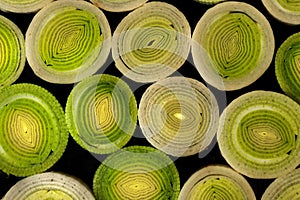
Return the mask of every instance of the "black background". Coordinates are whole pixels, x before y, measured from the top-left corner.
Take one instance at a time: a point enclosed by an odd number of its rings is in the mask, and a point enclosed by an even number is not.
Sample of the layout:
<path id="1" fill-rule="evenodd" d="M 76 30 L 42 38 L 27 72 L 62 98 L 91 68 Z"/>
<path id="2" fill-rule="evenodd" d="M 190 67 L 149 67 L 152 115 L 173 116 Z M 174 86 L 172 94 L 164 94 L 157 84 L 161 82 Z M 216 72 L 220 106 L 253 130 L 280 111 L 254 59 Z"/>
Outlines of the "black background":
<path id="1" fill-rule="evenodd" d="M 264 14 L 271 24 L 275 38 L 275 50 L 273 60 L 267 71 L 255 82 L 249 86 L 236 91 L 226 92 L 226 96 L 218 95 L 223 93 L 210 87 L 217 97 L 220 102 L 220 113 L 224 106 L 223 102 L 229 103 L 235 98 L 247 92 L 255 90 L 269 90 L 283 93 L 276 80 L 274 66 L 274 60 L 275 54 L 278 48 L 287 37 L 300 31 L 300 26 L 290 26 L 278 21 L 268 13 L 260 0 L 249 0 L 244 2 L 251 4 Z M 85 182 L 92 189 L 92 184 L 93 176 L 96 170 L 105 156 L 94 155 L 79 147 L 70 136 L 68 144 L 65 152 L 59 161 L 47 171 L 61 171 L 79 178 Z M 193 173 L 205 166 L 219 164 L 228 165 L 222 157 L 216 144 L 210 153 L 202 159 L 199 155 L 173 159 L 180 175 L 181 187 Z M 31 83 L 39 85 L 47 89 L 57 98 L 64 108 L 67 98 L 75 84 L 54 84 L 46 82 L 41 79 L 34 74 L 27 62 L 25 68 L 20 77 L 15 83 Z M 190 24 L 192 32 L 201 17 L 207 9 L 214 6 L 201 4 L 192 0 L 162 0 L 177 7 L 186 17 Z M 123 77 L 121 73 L 116 69 L 110 56 L 105 66 L 98 73 L 105 73 L 114 75 L 120 77 L 124 80 L 131 86 L 138 87 L 134 91 L 138 103 L 144 91 L 151 84 L 139 84 Z M 29 14 L 24 14 L 6 13 L 0 11 L 0 14 L 13 21 L 22 31 L 25 36 L 27 28 L 35 13 Z M 21 177 L 5 174 L 0 171 L 0 199 Z M 205 83 L 193 66 L 191 54 L 189 57 L 184 65 L 173 75 L 178 75 L 178 72 L 184 76 L 194 78 Z M 267 187 L 274 179 L 252 179 L 245 177 L 252 187 L 259 200 Z M 113 32 L 118 24 L 129 12 L 115 13 L 103 11 L 109 22 L 113 34 Z M 151 145 L 143 137 L 138 125 L 133 137 L 126 146 L 135 145 Z"/>

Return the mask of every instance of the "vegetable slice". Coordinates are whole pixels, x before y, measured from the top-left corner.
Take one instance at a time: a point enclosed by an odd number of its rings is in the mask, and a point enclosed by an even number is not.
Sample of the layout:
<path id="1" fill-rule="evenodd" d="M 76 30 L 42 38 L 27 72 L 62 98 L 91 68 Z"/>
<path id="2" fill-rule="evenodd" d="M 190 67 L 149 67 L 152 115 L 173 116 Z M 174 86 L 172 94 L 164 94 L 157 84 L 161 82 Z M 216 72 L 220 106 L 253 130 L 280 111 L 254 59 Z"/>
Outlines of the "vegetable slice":
<path id="1" fill-rule="evenodd" d="M 57 172 L 47 172 L 45 173 L 37 174 L 23 179 L 16 183 L 6 194 L 3 198 L 3 200 L 9 200 L 13 199 L 22 200 L 41 200 L 54 199 L 61 200 L 59 199 L 68 200 L 93 200 L 95 199 L 93 195 L 87 186 L 80 180 L 76 178 L 69 175 Z"/>
<path id="2" fill-rule="evenodd" d="M 268 11 L 271 15 L 280 21 L 290 25 L 299 25 L 300 23 L 300 2 L 297 0 L 262 0 L 262 2 Z"/>
<path id="3" fill-rule="evenodd" d="M 294 34 L 286 39 L 286 40 L 280 47 L 277 52 L 275 60 L 275 68 L 276 76 L 280 86 L 285 93 L 299 103 L 300 103 L 300 64 L 299 60 L 300 52 L 300 32 L 295 34 Z"/>
<path id="4" fill-rule="evenodd" d="M 106 154 L 117 150 L 124 146 L 130 139 L 135 129 L 137 120 L 137 104 L 133 93 L 128 85 L 124 81 L 117 77 L 106 74 L 98 74 L 85 79 L 75 86 L 68 97 L 66 109 L 66 118 L 70 133 L 77 143 L 85 149 L 92 152 L 100 154 Z"/>
<path id="5" fill-rule="evenodd" d="M 132 80 L 139 82 L 153 82 L 168 76 L 177 70 L 185 61 L 188 55 L 190 47 L 190 37 L 191 32 L 189 24 L 184 15 L 175 6 L 162 2 L 150 2 L 135 10 L 130 13 L 120 22 L 115 31 L 113 36 L 112 53 L 116 66 L 119 70 L 119 71 Z"/>
<path id="6" fill-rule="evenodd" d="M 214 199 L 236 199 L 255 200 L 256 198 L 254 193 L 251 187 L 244 177 L 228 167 L 222 166 L 209 166 L 201 169 L 194 173 L 187 181 L 184 185 L 180 192 L 179 199 L 180 200 Z"/>
<path id="7" fill-rule="evenodd" d="M 209 9 L 199 20 L 193 33 L 192 54 L 195 65 L 197 69 L 205 81 L 220 90 L 236 90 L 247 86 L 257 80 L 265 71 L 271 63 L 274 51 L 274 35 L 268 20 L 255 8 L 248 4 L 240 2 L 223 2 Z"/>
<path id="8" fill-rule="evenodd" d="M 293 199 L 299 199 L 300 191 L 300 169 L 295 169 L 289 173 L 276 179 L 271 183 L 264 193 L 262 197 L 262 200 L 269 200 L 274 199 L 278 200 Z"/>
<path id="9" fill-rule="evenodd" d="M 101 165 L 100 165 L 95 174 L 93 184 L 93 188 L 96 199 L 143 199 L 147 200 L 158 199 L 167 199 L 174 200 L 178 198 L 180 187 L 180 182 L 178 172 L 172 160 L 165 154 L 151 147 L 139 146 L 130 146 L 108 156 Z"/>
<path id="10" fill-rule="evenodd" d="M 6 18 L 0 15 L 0 73 L 0 89 L 11 84 L 16 80 L 17 80 L 24 68 L 25 64 L 25 50 L 24 37 L 21 31 L 13 22 Z"/>
<path id="11" fill-rule="evenodd" d="M 54 0 L 21 0 L 23 1 L 17 0 L 0 0 L 0 9 L 4 11 L 7 11 L 17 13 L 30 13 L 35 12 L 42 8 L 53 1 Z"/>
<path id="12" fill-rule="evenodd" d="M 139 123 L 143 133 L 148 141 L 157 148 L 173 156 L 189 156 L 200 152 L 210 145 L 217 131 L 219 116 L 219 111 L 217 102 L 212 92 L 200 82 L 194 79 L 182 77 L 171 77 L 158 81 L 149 87 L 142 96 L 139 107 Z"/>
<path id="13" fill-rule="evenodd" d="M 93 4 L 102 9 L 112 12 L 120 12 L 129 11 L 134 9 L 142 5 L 148 1 L 149 0 L 123 0 L 119 1 L 109 0 L 89 0 L 94 3 Z"/>
<path id="14" fill-rule="evenodd" d="M 104 65 L 110 51 L 110 47 L 111 31 L 107 20 L 102 11 L 88 2 L 76 0 L 61 0 L 50 4 L 37 13 L 30 24 L 26 34 L 26 53 L 28 61 L 35 74 L 46 81 L 54 83 L 72 83 L 77 82 L 93 74 Z"/>
<path id="15" fill-rule="evenodd" d="M 6 173 L 18 176 L 26 176 L 42 172 L 51 167 L 62 155 L 66 147 L 68 140 L 68 133 L 65 121 L 63 109 L 55 97 L 46 90 L 41 87 L 31 84 L 16 84 L 8 87 L 1 90 L 0 103 L 0 169 Z"/>
<path id="16" fill-rule="evenodd" d="M 218 134 L 218 142 L 222 155 L 233 168 L 245 175 L 252 178 L 274 178 L 286 173 L 296 168 L 300 160 L 300 146 L 298 134 L 300 133 L 300 105 L 285 95 L 269 91 L 253 91 L 243 95 L 231 102 L 221 115 L 220 120 Z"/>
<path id="17" fill-rule="evenodd" d="M 194 1 L 204 4 L 213 5 L 211 4 L 216 4 L 227 0 L 194 0 Z"/>

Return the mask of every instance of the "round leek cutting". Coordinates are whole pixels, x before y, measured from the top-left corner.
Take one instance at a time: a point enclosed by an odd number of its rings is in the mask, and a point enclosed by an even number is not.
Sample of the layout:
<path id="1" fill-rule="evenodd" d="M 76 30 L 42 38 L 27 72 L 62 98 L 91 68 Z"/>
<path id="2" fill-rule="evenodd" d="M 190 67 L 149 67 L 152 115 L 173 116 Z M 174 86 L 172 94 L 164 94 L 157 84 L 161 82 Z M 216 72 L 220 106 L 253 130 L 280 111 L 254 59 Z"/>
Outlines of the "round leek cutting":
<path id="1" fill-rule="evenodd" d="M 299 103 L 300 103 L 300 64 L 299 60 L 300 52 L 300 32 L 295 34 L 294 34 L 287 39 L 280 47 L 277 52 L 275 60 L 275 70 L 277 79 L 282 89 L 287 95 L 291 97 Z"/>
<path id="2" fill-rule="evenodd" d="M 211 4 L 216 4 L 227 0 L 194 0 L 194 1 L 204 4 L 213 5 Z"/>
<path id="3" fill-rule="evenodd" d="M 174 72 L 183 65 L 188 55 L 190 47 L 191 30 L 188 22 L 184 15 L 175 7 L 167 3 L 159 2 L 150 2 L 135 10 L 128 14 L 119 24 L 114 32 L 112 48 L 112 53 L 116 66 L 124 75 L 133 80 L 139 82 L 153 82 L 166 77 Z"/>
<path id="4" fill-rule="evenodd" d="M 209 9 L 201 18 L 197 24 L 193 33 L 192 54 L 195 65 L 197 69 L 205 81 L 220 90 L 236 90 L 249 85 L 254 82 L 264 73 L 271 63 L 274 51 L 274 35 L 268 20 L 255 8 L 248 4 L 240 2 L 223 2 Z"/>
<path id="5" fill-rule="evenodd" d="M 290 25 L 300 25 L 300 2 L 297 0 L 262 0 L 263 3 L 266 8 L 271 15 L 280 21 Z"/>
<path id="6" fill-rule="evenodd" d="M 0 0 L 0 9 L 4 11 L 14 12 L 15 13 L 28 13 L 35 12 L 42 8 L 53 1 L 54 0 L 21 0 L 23 1 L 17 0 Z"/>
<path id="7" fill-rule="evenodd" d="M 24 37 L 21 31 L 13 22 L 2 16 L 0 16 L 0 89 L 11 84 L 19 77 L 25 65 L 25 50 Z"/>
<path id="8" fill-rule="evenodd" d="M 146 200 L 161 199 L 177 200 L 180 189 L 180 183 L 178 171 L 170 158 L 163 153 L 151 147 L 137 146 L 132 146 L 123 149 L 107 157 L 107 159 L 100 165 L 95 174 L 93 184 L 93 188 L 96 199 L 115 199 L 113 200 L 124 199 L 131 200 L 142 199 Z"/>
<path id="9" fill-rule="evenodd" d="M 274 199 L 278 200 L 295 199 L 299 199 L 300 197 L 300 169 L 295 169 L 289 173 L 277 178 L 276 180 L 271 183 L 264 193 L 262 197 L 262 200 L 269 200 Z"/>
<path id="10" fill-rule="evenodd" d="M 76 0 L 61 0 L 49 4 L 37 13 L 30 24 L 26 34 L 26 54 L 29 64 L 37 76 L 49 82 L 56 83 L 72 83 L 77 82 L 93 74 L 104 65 L 109 54 L 110 50 L 110 45 L 111 31 L 107 20 L 102 11 L 88 2 Z"/>
<path id="11" fill-rule="evenodd" d="M 228 167 L 222 166 L 208 166 L 198 171 L 191 176 L 184 185 L 180 192 L 179 200 L 190 200 L 213 199 L 236 199 L 255 200 L 256 198 L 254 193 L 251 187 L 244 177 Z"/>
<path id="12" fill-rule="evenodd" d="M 219 129 L 217 134 L 218 142 L 221 152 L 226 161 L 237 171 L 251 178 L 275 178 L 294 169 L 299 165 L 300 159 L 300 141 L 298 136 L 300 132 L 300 105 L 285 95 L 269 91 L 254 91 L 245 94 L 232 101 L 222 113 L 220 118 Z"/>
<path id="13" fill-rule="evenodd" d="M 134 94 L 126 83 L 115 76 L 103 74 L 98 74 L 85 79 L 75 86 L 68 97 L 66 109 L 66 117 L 69 130 L 72 136 L 78 144 L 88 151 L 100 154 L 106 154 L 117 150 L 124 146 L 130 139 L 135 129 L 137 120 L 137 105 Z"/>
<path id="14" fill-rule="evenodd" d="M 38 86 L 31 84 L 17 84 L 6 87 L 0 91 L 0 151 L 0 169 L 6 173 L 18 176 L 27 176 L 45 171 L 53 165 L 62 155 L 66 147 L 68 139 L 68 133 L 65 121 L 63 109 L 55 97 L 46 90 Z"/>
<path id="15" fill-rule="evenodd" d="M 64 174 L 56 172 L 47 172 L 27 177 L 16 183 L 6 194 L 3 198 L 3 200 L 10 200 L 14 199 L 21 200 L 47 200 L 51 199 L 56 200 L 93 200 L 95 199 L 92 193 L 86 185 L 80 180 L 74 177 Z"/>
<path id="16" fill-rule="evenodd" d="M 141 99 L 138 112 L 140 126 L 146 138 L 152 145 L 168 154 L 179 157 L 180 156 L 189 156 L 201 152 L 210 145 L 217 131 L 219 116 L 219 111 L 217 102 L 214 96 L 206 86 L 194 79 L 182 77 L 170 77 L 157 82 L 152 85 L 146 90 Z"/>
<path id="17" fill-rule="evenodd" d="M 142 5 L 148 1 L 149 0 L 123 0 L 119 1 L 111 0 L 89 0 L 94 3 L 93 4 L 102 9 L 112 12 L 120 12 L 129 11 L 134 9 Z"/>

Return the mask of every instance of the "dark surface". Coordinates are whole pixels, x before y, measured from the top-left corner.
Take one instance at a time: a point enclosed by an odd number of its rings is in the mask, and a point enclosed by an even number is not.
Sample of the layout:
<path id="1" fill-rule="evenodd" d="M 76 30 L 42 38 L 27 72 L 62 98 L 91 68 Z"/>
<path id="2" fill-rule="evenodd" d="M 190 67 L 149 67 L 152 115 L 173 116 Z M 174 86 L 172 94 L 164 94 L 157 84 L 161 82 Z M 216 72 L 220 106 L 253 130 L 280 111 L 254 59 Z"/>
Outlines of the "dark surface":
<path id="1" fill-rule="evenodd" d="M 96 170 L 105 156 L 95 156 L 79 147 L 70 136 L 66 151 L 59 161 L 51 168 L 47 171 L 61 171 L 75 176 L 83 180 L 91 189 L 92 185 L 93 176 Z M 198 155 L 175 159 L 175 163 L 179 172 L 182 186 L 193 173 L 205 166 L 213 164 L 221 164 L 228 165 L 221 155 L 216 144 L 208 155 L 202 158 Z M 271 65 L 261 78 L 249 86 L 239 90 L 230 92 L 226 92 L 226 97 L 218 94 L 224 94 L 214 89 L 215 94 L 222 99 L 217 99 L 221 102 L 225 102 L 229 103 L 235 98 L 249 91 L 258 90 L 268 90 L 282 92 L 275 78 L 274 63 L 274 57 Z M 73 84 L 65 85 L 54 84 L 48 83 L 35 76 L 27 62 L 25 68 L 21 76 L 15 83 L 24 83 L 24 82 L 37 84 L 52 92 L 64 107 L 69 93 L 73 87 Z M 300 31 L 300 26 L 288 26 L 274 19 L 266 10 L 263 6 L 260 0 L 257 1 L 249 0 L 244 1 L 254 6 L 266 16 L 272 26 L 275 37 L 275 53 L 283 41 L 292 34 Z M 205 11 L 213 5 L 203 5 L 191 0 L 167 0 L 165 1 L 176 6 L 179 10 L 183 12 L 188 20 L 193 31 L 198 21 Z M 0 14 L 5 16 L 10 19 L 18 25 L 24 34 L 34 14 L 22 14 L 4 13 L 0 11 Z M 0 172 L 0 198 L 21 178 L 8 175 Z M 203 82 L 199 74 L 195 69 L 193 65 L 191 56 L 189 56 L 188 61 L 177 71 L 187 77 L 191 77 Z M 266 188 L 273 180 L 261 180 L 251 179 L 246 177 L 253 189 L 258 199 L 260 198 Z M 104 11 L 113 32 L 120 21 L 129 12 L 119 13 L 113 13 Z M 150 145 L 142 136 L 141 131 L 138 126 L 134 136 L 126 146 L 133 145 Z M 116 69 L 110 56 L 108 60 L 106 68 L 99 71 L 101 73 L 112 74 L 122 78 L 121 73 Z M 141 96 L 149 84 L 138 84 L 139 88 L 134 91 L 138 102 Z M 127 79 L 123 79 L 130 85 L 136 86 L 137 84 Z M 222 103 L 221 107 L 226 105 Z"/>

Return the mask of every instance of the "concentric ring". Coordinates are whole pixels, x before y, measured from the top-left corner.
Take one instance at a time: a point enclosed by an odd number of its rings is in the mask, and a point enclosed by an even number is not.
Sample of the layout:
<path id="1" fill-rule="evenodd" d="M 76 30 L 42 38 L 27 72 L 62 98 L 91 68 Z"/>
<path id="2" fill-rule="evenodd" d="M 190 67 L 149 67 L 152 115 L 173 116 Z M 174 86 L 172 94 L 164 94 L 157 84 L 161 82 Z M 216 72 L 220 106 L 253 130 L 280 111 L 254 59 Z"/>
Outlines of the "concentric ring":
<path id="1" fill-rule="evenodd" d="M 1 90 L 0 105 L 0 169 L 6 173 L 18 176 L 26 176 L 42 172 L 46 170 L 56 163 L 62 155 L 66 147 L 68 140 L 68 133 L 65 121 L 63 109 L 54 96 L 44 89 L 38 86 L 31 84 L 14 84 L 16 85 L 9 86 Z"/>
<path id="2" fill-rule="evenodd" d="M 190 48 L 190 38 L 191 32 L 189 24 L 184 15 L 175 6 L 162 2 L 151 2 L 145 4 L 128 14 L 118 25 L 113 35 L 112 53 L 116 66 L 123 75 L 137 82 L 153 82 L 166 77 L 174 72 L 183 65 L 188 55 Z"/>
<path id="3" fill-rule="evenodd" d="M 183 186 L 180 192 L 179 200 L 183 200 L 212 199 L 240 199 L 255 200 L 256 198 L 254 193 L 251 187 L 247 181 L 243 176 L 231 169 L 231 168 L 219 165 L 214 166 L 208 166 L 199 170 L 192 175 Z"/>
<path id="4" fill-rule="evenodd" d="M 135 129 L 137 120 L 137 104 L 133 93 L 128 85 L 124 81 L 117 77 L 106 74 L 98 74 L 85 79 L 75 86 L 68 97 L 66 109 L 66 118 L 70 133 L 77 143 L 85 149 L 92 152 L 102 154 L 110 153 L 119 149 L 125 145 L 130 139 Z"/>
<path id="5" fill-rule="evenodd" d="M 54 0 L 21 0 L 23 1 L 17 0 L 0 0 L 0 9 L 4 11 L 12 12 L 17 13 L 32 13 L 37 11 L 44 7 L 48 4 L 52 2 Z"/>
<path id="6" fill-rule="evenodd" d="M 36 75 L 45 80 L 52 83 L 74 83 L 97 72 L 105 63 L 110 51 L 110 47 L 111 31 L 108 22 L 102 11 L 88 2 L 76 0 L 63 0 L 61 1 L 56 1 L 48 5 L 37 13 L 30 24 L 26 34 L 26 54 L 29 64 Z"/>
<path id="7" fill-rule="evenodd" d="M 80 180 L 76 178 L 66 174 L 55 172 L 45 172 L 47 173 L 42 173 L 27 177 L 19 181 L 7 192 L 3 198 L 3 200 L 10 200 L 14 199 L 21 200 L 40 200 L 55 199 L 60 200 L 58 199 L 69 200 L 93 200 L 95 199 L 92 193 L 86 185 Z"/>
<path id="8" fill-rule="evenodd" d="M 197 69 L 205 81 L 220 90 L 237 90 L 249 85 L 254 82 L 264 73 L 271 63 L 274 51 L 274 36 L 270 25 L 267 19 L 255 8 L 247 3 L 237 2 L 223 2 L 207 10 L 198 22 L 192 36 L 193 41 L 192 46 L 192 54 L 195 65 Z"/>
<path id="9" fill-rule="evenodd" d="M 275 67 L 276 77 L 280 86 L 285 93 L 299 103 L 300 103 L 300 64 L 299 60 L 300 56 L 300 32 L 292 35 L 285 40 L 278 50 L 275 59 Z"/>
<path id="10" fill-rule="evenodd" d="M 275 178 L 294 169 L 298 166 L 300 158 L 300 145 L 298 135 L 300 131 L 300 105 L 285 95 L 269 91 L 253 91 L 243 95 L 231 102 L 221 115 L 218 133 L 218 142 L 222 155 L 229 164 L 237 171 L 251 178 Z"/>
<path id="11" fill-rule="evenodd" d="M 13 22 L 6 18 L 0 15 L 0 88 L 6 87 L 11 84 L 18 79 L 24 68 L 25 64 L 25 48 L 24 37 L 20 29 Z"/>
<path id="12" fill-rule="evenodd" d="M 176 200 L 178 197 L 180 186 L 179 174 L 172 160 L 165 154 L 151 147 L 139 146 L 130 146 L 108 156 L 99 167 L 94 175 L 93 188 L 96 199 L 133 199 L 131 200 L 140 199 L 150 200 L 155 199 L 165 199 Z"/>
<path id="13" fill-rule="evenodd" d="M 132 10 L 140 6 L 141 6 L 149 0 L 120 0 L 116 1 L 112 0 L 89 0 L 94 3 L 93 4 L 102 9 L 107 11 L 114 12 L 123 12 Z"/>
<path id="14" fill-rule="evenodd" d="M 200 152 L 210 145 L 217 131 L 219 116 L 219 111 L 217 102 L 212 92 L 200 82 L 194 79 L 182 77 L 169 77 L 153 84 L 147 88 L 140 101 L 138 116 L 141 129 L 147 140 L 155 147 L 173 156 L 189 156 Z"/>

